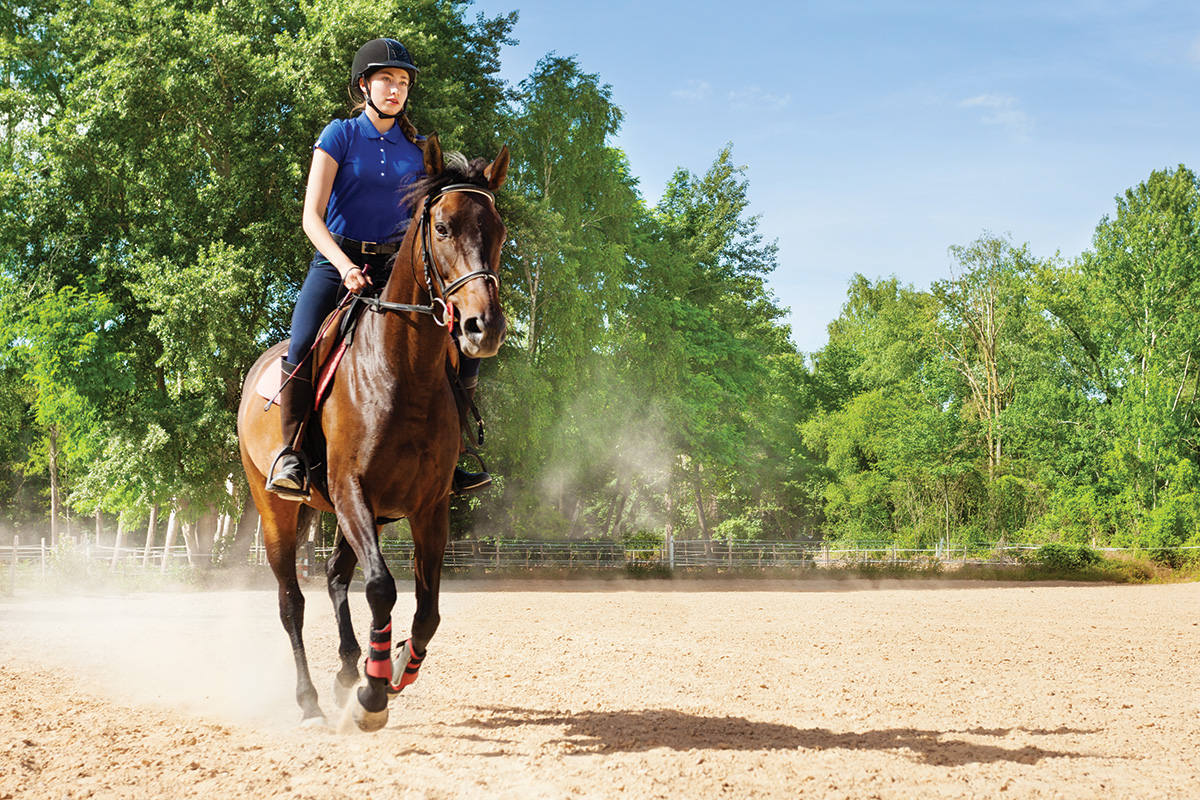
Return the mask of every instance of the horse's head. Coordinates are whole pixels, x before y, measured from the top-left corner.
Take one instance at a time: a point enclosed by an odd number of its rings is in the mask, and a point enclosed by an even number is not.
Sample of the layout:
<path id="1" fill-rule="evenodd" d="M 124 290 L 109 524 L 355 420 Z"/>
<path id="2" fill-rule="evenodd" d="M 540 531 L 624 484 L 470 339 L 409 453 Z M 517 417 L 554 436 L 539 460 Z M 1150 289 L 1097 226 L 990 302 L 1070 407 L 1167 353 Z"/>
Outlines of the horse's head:
<path id="1" fill-rule="evenodd" d="M 506 180 L 509 158 L 507 146 L 490 165 L 483 158 L 470 162 L 453 152 L 445 158 L 435 133 L 423 143 L 426 177 L 418 184 L 425 190 L 416 210 L 420 239 L 428 277 L 432 279 L 431 294 L 454 306 L 459 348 L 468 357 L 489 357 L 496 354 L 506 335 L 507 324 L 499 299 L 499 269 L 501 249 L 506 237 L 506 229 L 496 209 L 493 194 Z"/>

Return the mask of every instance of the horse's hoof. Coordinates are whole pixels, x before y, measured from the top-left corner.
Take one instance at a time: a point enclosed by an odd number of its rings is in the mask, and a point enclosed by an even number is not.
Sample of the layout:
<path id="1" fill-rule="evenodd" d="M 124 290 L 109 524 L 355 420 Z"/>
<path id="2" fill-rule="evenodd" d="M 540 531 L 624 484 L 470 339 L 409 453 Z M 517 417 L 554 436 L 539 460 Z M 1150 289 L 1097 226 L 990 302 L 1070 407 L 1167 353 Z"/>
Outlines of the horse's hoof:
<path id="1" fill-rule="evenodd" d="M 326 718 L 322 714 L 321 716 L 317 716 L 305 718 L 301 723 L 301 728 L 328 728 L 329 724 Z"/>
<path id="2" fill-rule="evenodd" d="M 353 719 L 359 730 L 369 733 L 377 731 L 385 727 L 388 720 L 389 711 L 386 706 L 382 711 L 374 712 L 370 712 L 363 709 L 361 705 L 356 704 L 353 714 Z"/>

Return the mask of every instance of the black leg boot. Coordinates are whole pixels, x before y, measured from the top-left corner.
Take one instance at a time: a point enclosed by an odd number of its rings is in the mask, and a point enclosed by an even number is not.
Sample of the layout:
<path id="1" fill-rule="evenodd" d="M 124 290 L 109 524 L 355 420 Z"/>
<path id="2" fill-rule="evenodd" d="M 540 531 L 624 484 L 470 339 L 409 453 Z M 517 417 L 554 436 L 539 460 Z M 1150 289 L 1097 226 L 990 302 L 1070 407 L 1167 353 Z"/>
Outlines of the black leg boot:
<path id="1" fill-rule="evenodd" d="M 489 486 L 492 482 L 492 476 L 487 472 L 472 473 L 456 466 L 452 482 L 451 495 L 458 495 L 475 491 Z M 461 383 L 469 401 L 473 401 L 478 379 L 477 374 L 469 377 L 461 377 Z"/>
<path id="2" fill-rule="evenodd" d="M 300 450 L 304 427 L 313 406 L 313 387 L 311 377 L 311 361 L 306 359 L 298 366 L 281 359 L 282 377 L 283 382 L 279 397 L 284 447 L 273 463 L 266 487 L 270 491 L 285 497 L 307 500 L 309 493 L 308 468 L 307 460 Z"/>

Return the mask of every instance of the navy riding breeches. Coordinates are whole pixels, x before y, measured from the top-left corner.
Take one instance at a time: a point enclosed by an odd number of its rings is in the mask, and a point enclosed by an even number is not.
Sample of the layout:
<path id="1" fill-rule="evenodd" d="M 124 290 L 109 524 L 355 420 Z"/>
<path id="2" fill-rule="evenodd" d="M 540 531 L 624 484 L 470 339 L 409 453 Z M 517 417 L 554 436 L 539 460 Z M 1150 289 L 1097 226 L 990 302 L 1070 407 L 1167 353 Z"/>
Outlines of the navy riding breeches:
<path id="1" fill-rule="evenodd" d="M 296 301 L 291 322 L 291 336 L 287 360 L 293 364 L 297 364 L 308 355 L 315 342 L 321 326 L 325 319 L 335 308 L 347 291 L 337 270 L 322 254 L 316 252 Z M 387 278 L 393 255 L 378 255 L 348 254 L 350 259 L 361 267 L 377 288 L 381 289 Z"/>

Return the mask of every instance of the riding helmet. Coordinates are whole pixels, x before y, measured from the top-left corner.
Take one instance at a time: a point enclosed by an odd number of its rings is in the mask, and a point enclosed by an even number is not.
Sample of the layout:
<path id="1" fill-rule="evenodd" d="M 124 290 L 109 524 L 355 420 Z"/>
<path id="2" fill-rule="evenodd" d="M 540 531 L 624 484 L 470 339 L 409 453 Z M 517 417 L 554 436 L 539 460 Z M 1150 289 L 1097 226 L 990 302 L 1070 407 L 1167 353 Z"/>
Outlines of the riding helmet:
<path id="1" fill-rule="evenodd" d="M 358 85 L 360 79 L 379 69 L 393 67 L 408 70 L 412 79 L 419 71 L 407 49 L 401 42 L 387 38 L 378 38 L 370 41 L 359 48 L 353 60 L 350 90 L 354 98 L 361 98 L 362 95 Z"/>

